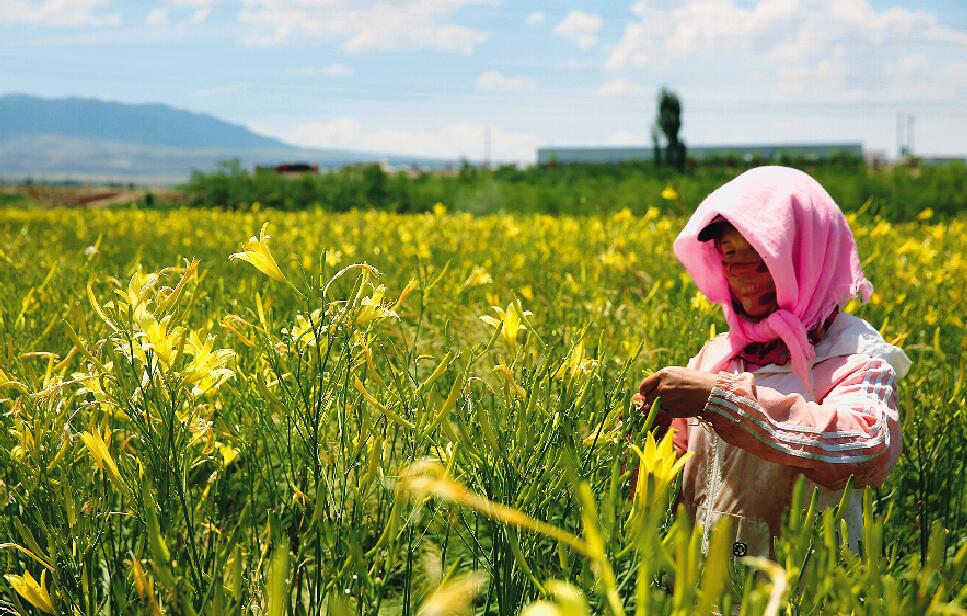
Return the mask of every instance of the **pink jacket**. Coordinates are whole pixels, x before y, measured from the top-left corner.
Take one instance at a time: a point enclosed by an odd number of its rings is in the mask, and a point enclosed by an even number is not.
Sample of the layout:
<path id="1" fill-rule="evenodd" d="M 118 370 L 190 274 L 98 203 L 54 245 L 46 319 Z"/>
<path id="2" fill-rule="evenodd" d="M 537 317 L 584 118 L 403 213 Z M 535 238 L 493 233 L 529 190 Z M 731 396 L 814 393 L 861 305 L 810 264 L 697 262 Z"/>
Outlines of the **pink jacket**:
<path id="1" fill-rule="evenodd" d="M 879 486 L 892 469 L 902 449 L 897 403 L 896 379 L 905 375 L 911 363 L 902 350 L 885 342 L 879 332 L 862 319 L 843 313 L 835 319 L 825 338 L 815 345 L 816 356 L 811 369 L 812 389 L 788 365 L 771 364 L 747 373 L 741 359 L 733 359 L 719 375 L 708 402 L 697 418 L 671 420 L 677 452 L 691 451 L 695 453 L 685 464 L 681 498 L 694 520 L 704 528 L 703 549 L 707 549 L 708 531 L 721 516 L 733 516 L 734 555 L 772 555 L 772 538 L 779 534 L 782 513 L 789 508 L 793 484 L 800 474 L 807 476 L 807 495 L 818 485 L 821 505 L 832 506 L 839 502 L 848 477 L 853 474 L 857 493 L 865 486 Z M 728 357 L 731 347 L 727 332 L 709 341 L 687 366 L 691 368 L 708 371 Z M 845 516 L 851 545 L 855 552 L 862 523 L 861 494 L 854 494 Z"/>

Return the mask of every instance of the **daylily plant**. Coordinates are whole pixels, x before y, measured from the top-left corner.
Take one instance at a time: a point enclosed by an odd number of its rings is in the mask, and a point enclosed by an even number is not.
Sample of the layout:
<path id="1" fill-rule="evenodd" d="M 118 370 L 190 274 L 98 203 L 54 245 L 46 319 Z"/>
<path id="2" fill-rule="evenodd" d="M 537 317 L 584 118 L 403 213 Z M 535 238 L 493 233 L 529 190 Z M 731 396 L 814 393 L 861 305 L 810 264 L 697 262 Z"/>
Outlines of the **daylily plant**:
<path id="1" fill-rule="evenodd" d="M 512 303 L 503 309 L 498 306 L 492 306 L 493 310 L 497 313 L 498 317 L 496 318 L 489 315 L 484 315 L 479 318 L 495 328 L 500 328 L 502 325 L 501 335 L 509 348 L 513 350 L 516 346 L 517 337 L 519 332 L 527 329 L 522 320 L 522 316 L 529 316 L 533 314 L 530 310 L 521 312 L 518 303 Z"/>

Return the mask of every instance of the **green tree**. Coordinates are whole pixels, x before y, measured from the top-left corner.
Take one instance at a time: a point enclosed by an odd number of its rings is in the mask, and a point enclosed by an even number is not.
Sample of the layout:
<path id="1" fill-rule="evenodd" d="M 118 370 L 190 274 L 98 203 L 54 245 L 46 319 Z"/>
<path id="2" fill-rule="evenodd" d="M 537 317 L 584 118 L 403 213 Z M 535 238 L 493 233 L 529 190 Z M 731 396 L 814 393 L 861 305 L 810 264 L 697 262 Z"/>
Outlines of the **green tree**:
<path id="1" fill-rule="evenodd" d="M 679 138 L 679 133 L 681 126 L 681 120 L 682 106 L 679 98 L 672 90 L 662 87 L 658 95 L 658 111 L 656 123 L 665 137 L 665 149 L 664 162 L 679 170 L 683 170 L 686 160 L 686 147 L 684 141 Z M 661 165 L 662 161 L 655 161 Z"/>
<path id="2" fill-rule="evenodd" d="M 366 200 L 370 206 L 380 208 L 385 207 L 388 201 L 388 178 L 386 173 L 379 164 L 368 164 L 363 169 L 362 178 Z"/>
<path id="3" fill-rule="evenodd" d="M 656 126 L 652 126 L 651 131 L 651 135 L 653 151 L 653 162 L 656 167 L 661 166 L 662 162 L 662 156 L 660 132 Z"/>

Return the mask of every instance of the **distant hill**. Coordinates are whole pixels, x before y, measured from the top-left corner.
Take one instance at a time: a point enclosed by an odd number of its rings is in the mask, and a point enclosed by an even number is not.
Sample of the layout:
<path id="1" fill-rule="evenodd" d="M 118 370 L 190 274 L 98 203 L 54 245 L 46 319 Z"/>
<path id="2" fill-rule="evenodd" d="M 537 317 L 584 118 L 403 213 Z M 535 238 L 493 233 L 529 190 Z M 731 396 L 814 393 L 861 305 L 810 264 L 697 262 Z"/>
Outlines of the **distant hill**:
<path id="1" fill-rule="evenodd" d="M 239 158 L 245 165 L 272 164 L 290 160 L 302 160 L 317 163 L 324 169 L 357 162 L 383 160 L 396 165 L 416 164 L 433 167 L 444 166 L 444 161 L 341 150 L 301 148 L 253 132 L 243 126 L 226 122 L 208 114 L 191 112 L 160 104 L 129 104 L 81 98 L 48 99 L 22 94 L 0 96 L 0 179 L 34 179 L 166 183 L 180 182 L 188 178 L 192 169 L 212 170 L 220 159 Z"/>
<path id="2" fill-rule="evenodd" d="M 235 148 L 286 147 L 281 141 L 255 134 L 245 127 L 222 121 L 210 115 L 181 110 L 160 104 L 128 104 L 81 98 L 47 99 L 21 94 L 0 97 L 0 140 L 40 134 L 61 135 L 133 144 L 169 146 L 183 148 Z"/>

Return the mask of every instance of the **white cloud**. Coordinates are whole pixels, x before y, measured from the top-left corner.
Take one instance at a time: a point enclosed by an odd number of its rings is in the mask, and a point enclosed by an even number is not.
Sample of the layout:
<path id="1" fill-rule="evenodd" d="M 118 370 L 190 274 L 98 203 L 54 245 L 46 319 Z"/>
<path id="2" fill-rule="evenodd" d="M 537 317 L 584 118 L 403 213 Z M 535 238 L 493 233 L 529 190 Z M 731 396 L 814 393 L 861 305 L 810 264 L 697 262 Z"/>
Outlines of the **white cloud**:
<path id="1" fill-rule="evenodd" d="M 598 35 L 602 27 L 602 20 L 600 16 L 577 10 L 571 10 L 562 21 L 555 26 L 554 33 L 573 40 L 581 49 L 590 49 L 596 45 Z"/>
<path id="2" fill-rule="evenodd" d="M 300 125 L 285 138 L 287 142 L 307 147 L 359 148 L 363 131 L 361 123 L 348 117 L 334 120 L 322 122 L 309 122 Z"/>
<path id="3" fill-rule="evenodd" d="M 368 129 L 360 121 L 350 118 L 340 118 L 323 122 L 311 122 L 299 125 L 284 138 L 291 143 L 307 147 L 349 149 L 379 153 L 455 159 L 463 157 L 474 160 L 484 159 L 488 126 L 469 122 L 456 122 L 434 130 L 398 129 Z M 534 161 L 537 146 L 546 141 L 537 135 L 491 128 L 489 132 L 493 160 L 501 161 Z"/>
<path id="4" fill-rule="evenodd" d="M 468 6 L 494 6 L 498 0 L 418 0 L 411 2 L 387 2 L 383 0 L 243 0 L 243 7 L 239 13 L 238 20 L 253 27 L 246 41 L 253 45 L 271 45 L 330 37 L 340 40 L 344 50 L 356 52 L 427 48 L 468 54 L 490 37 L 489 33 L 456 23 L 452 19 L 457 11 Z"/>
<path id="5" fill-rule="evenodd" d="M 160 26 L 166 24 L 168 21 L 168 15 L 166 10 L 161 8 L 156 8 L 151 10 L 146 17 L 146 22 L 152 26 Z"/>
<path id="6" fill-rule="evenodd" d="M 180 8 L 187 8 L 199 10 L 200 9 L 211 9 L 217 4 L 219 0 L 164 0 L 164 4 L 171 7 Z"/>
<path id="7" fill-rule="evenodd" d="M 352 68 L 342 63 L 332 63 L 321 68 L 321 72 L 324 76 L 331 77 L 347 77 L 353 74 Z"/>
<path id="8" fill-rule="evenodd" d="M 905 76 L 891 67 L 903 65 L 913 53 L 925 51 L 934 62 L 928 73 L 948 75 L 946 84 L 940 87 L 948 99 L 962 94 L 967 85 L 967 76 L 955 69 L 956 58 L 967 52 L 967 31 L 944 26 L 936 15 L 927 11 L 894 8 L 878 11 L 866 0 L 760 0 L 751 4 L 737 0 L 687 0 L 658 6 L 647 0 L 641 0 L 631 7 L 635 16 L 611 50 L 606 65 L 611 71 L 646 66 L 656 69 L 672 69 L 677 66 L 697 66 L 696 61 L 716 62 L 726 57 L 742 82 L 782 95 L 855 101 L 874 92 L 881 98 L 906 97 L 920 89 L 916 75 Z"/>
<path id="9" fill-rule="evenodd" d="M 834 45 L 823 58 L 814 63 L 810 62 L 780 64 L 777 71 L 776 88 L 779 93 L 794 95 L 807 92 L 817 83 L 822 83 L 831 91 L 839 92 L 854 99 L 863 97 L 863 91 L 851 84 L 849 67 L 845 47 L 841 45 Z"/>
<path id="10" fill-rule="evenodd" d="M 490 70 L 480 75 L 476 81 L 476 89 L 486 91 L 502 91 L 507 92 L 528 90 L 534 87 L 534 81 L 524 76 L 513 77 L 505 76 L 494 70 Z"/>
<path id="11" fill-rule="evenodd" d="M 525 21 L 526 25 L 530 27 L 534 27 L 538 25 L 544 21 L 547 15 L 542 11 L 534 11 L 528 15 Z"/>
<path id="12" fill-rule="evenodd" d="M 42 2 L 27 0 L 0 0 L 0 25 L 27 24 L 34 25 L 68 27 L 82 27 L 89 26 L 100 27 L 121 25 L 121 14 L 101 11 L 102 7 L 109 4 L 108 0 L 47 0 Z"/>
<path id="13" fill-rule="evenodd" d="M 596 92 L 599 96 L 610 97 L 624 97 L 641 95 L 643 91 L 641 87 L 630 80 L 626 78 L 620 78 L 605 83 Z"/>
<path id="14" fill-rule="evenodd" d="M 188 22 L 192 24 L 200 24 L 204 22 L 212 11 L 208 8 L 202 8 L 204 9 L 199 9 L 192 13 L 190 17 L 188 18 Z"/>
<path id="15" fill-rule="evenodd" d="M 793 18 L 796 12 L 793 5 L 800 0 L 765 0 L 751 9 L 740 8 L 733 0 L 718 2 L 710 0 L 686 0 L 668 9 L 651 8 L 645 0 L 639 0 L 631 9 L 637 20 L 627 25 L 624 34 L 609 56 L 608 68 L 615 69 L 652 64 L 670 56 L 677 58 L 688 57 L 705 52 L 727 53 L 748 46 L 756 33 L 775 36 L 780 24 Z M 776 41 L 781 45 L 788 44 L 787 34 Z"/>
<path id="16" fill-rule="evenodd" d="M 322 66 L 303 66 L 286 69 L 285 73 L 289 76 L 307 78 L 320 76 L 334 78 L 347 77 L 353 75 L 353 69 L 345 64 L 339 63 L 332 63 Z"/>
<path id="17" fill-rule="evenodd" d="M 185 15 L 184 23 L 198 25 L 205 22 L 219 0 L 164 0 L 161 6 L 150 11 L 145 18 L 148 25 L 159 26 L 169 23 L 169 16 L 173 13 L 177 15 Z"/>

